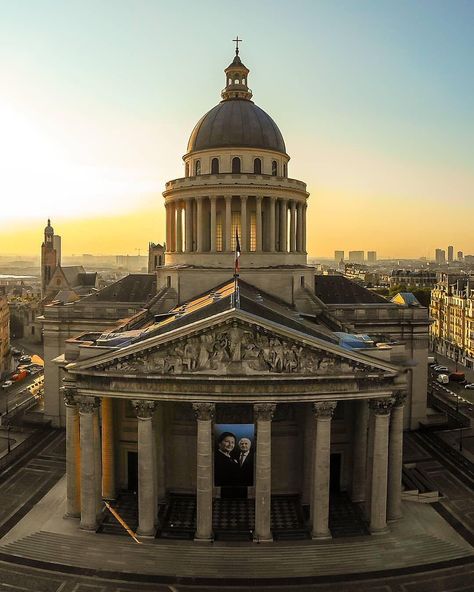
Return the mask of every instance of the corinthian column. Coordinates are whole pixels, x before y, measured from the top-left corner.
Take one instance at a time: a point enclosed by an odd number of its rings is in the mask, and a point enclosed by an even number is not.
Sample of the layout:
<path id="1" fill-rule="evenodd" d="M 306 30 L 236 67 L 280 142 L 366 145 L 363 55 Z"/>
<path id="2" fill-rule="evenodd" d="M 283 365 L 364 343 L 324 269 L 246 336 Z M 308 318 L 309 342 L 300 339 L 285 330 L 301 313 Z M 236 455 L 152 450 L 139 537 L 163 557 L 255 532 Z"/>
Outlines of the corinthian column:
<path id="1" fill-rule="evenodd" d="M 331 420 L 336 406 L 336 402 L 324 402 L 313 403 L 313 410 L 315 421 L 314 456 L 313 469 L 313 489 L 312 512 L 312 539 L 330 538 L 331 536 L 328 525 L 329 521 L 330 448 Z"/>
<path id="2" fill-rule="evenodd" d="M 287 252 L 287 242 L 288 244 L 287 237 L 287 200 L 283 198 L 280 202 L 280 252 Z"/>
<path id="3" fill-rule="evenodd" d="M 302 240 L 303 252 L 307 252 L 306 236 L 307 232 L 306 225 L 306 219 L 307 205 L 306 202 L 303 206 L 302 213 L 302 234 L 303 238 Z"/>
<path id="4" fill-rule="evenodd" d="M 176 252 L 176 205 L 174 201 L 169 204 L 170 212 L 170 245 L 168 250 L 171 252 Z"/>
<path id="5" fill-rule="evenodd" d="M 295 201 L 291 200 L 290 203 L 290 246 L 289 251 L 293 253 L 296 252 L 296 205 Z"/>
<path id="6" fill-rule="evenodd" d="M 192 252 L 193 248 L 193 232 L 192 209 L 192 201 L 190 197 L 185 200 L 185 250 L 187 253 Z"/>
<path id="7" fill-rule="evenodd" d="M 210 220 L 210 250 L 212 253 L 216 253 L 216 240 L 217 226 L 216 203 L 216 196 L 210 196 L 210 211 L 211 215 Z"/>
<path id="8" fill-rule="evenodd" d="M 155 474 L 156 468 L 153 463 L 155 458 L 152 419 L 153 413 L 156 407 L 156 402 L 148 400 L 131 400 L 132 405 L 135 409 L 138 421 L 138 497 L 139 523 L 137 533 L 144 537 L 154 537 L 155 533 Z"/>
<path id="9" fill-rule="evenodd" d="M 182 210 L 181 203 L 177 201 L 176 206 L 176 250 L 180 254 L 183 250 L 183 246 L 182 219 Z"/>
<path id="10" fill-rule="evenodd" d="M 116 499 L 115 476 L 115 450 L 113 408 L 113 398 L 104 397 L 102 400 L 102 494 L 105 499 Z"/>
<path id="11" fill-rule="evenodd" d="M 97 444 L 97 440 L 94 436 L 94 416 L 96 413 L 100 402 L 94 397 L 80 396 L 78 399 L 80 420 L 81 473 L 80 471 L 81 481 L 80 492 L 81 500 L 81 528 L 87 530 L 96 530 L 97 526 L 97 483 L 101 478 L 96 472 L 97 468 L 96 461 L 97 453 L 96 449 Z"/>
<path id="12" fill-rule="evenodd" d="M 275 209 L 276 198 L 272 196 L 270 199 L 270 220 L 269 227 L 270 225 L 269 232 L 269 243 L 270 241 L 269 250 L 271 252 L 275 252 L 276 248 L 276 236 L 275 229 L 276 231 L 275 224 L 276 224 Z"/>
<path id="13" fill-rule="evenodd" d="M 403 409 L 408 395 L 404 392 L 398 392 L 395 396 L 391 414 L 389 434 L 388 482 L 387 515 L 388 520 L 393 520 L 401 518 L 402 467 L 403 441 Z"/>
<path id="14" fill-rule="evenodd" d="M 80 517 L 81 506 L 80 501 L 80 432 L 78 406 L 74 396 L 74 389 L 64 388 L 64 400 L 66 408 L 66 461 L 67 489 L 66 512 L 66 517 Z"/>
<path id="15" fill-rule="evenodd" d="M 297 205 L 297 220 L 296 227 L 297 225 L 296 235 L 296 239 L 297 247 L 296 245 L 297 252 L 302 252 L 303 250 L 302 244 L 303 242 L 302 218 L 302 204 L 298 202 Z"/>
<path id="16" fill-rule="evenodd" d="M 171 249 L 171 205 L 168 203 L 165 204 L 166 214 L 166 251 L 170 251 Z"/>
<path id="17" fill-rule="evenodd" d="M 212 453 L 212 424 L 215 414 L 215 404 L 211 403 L 196 403 L 192 405 L 197 419 L 197 491 L 196 500 L 197 504 L 196 517 L 196 526 L 195 541 L 211 541 L 213 537 L 212 526 L 213 476 Z"/>
<path id="18" fill-rule="evenodd" d="M 369 405 L 373 418 L 373 446 L 371 480 L 370 513 L 370 531 L 375 534 L 385 532 L 386 528 L 387 488 L 388 441 L 388 430 L 392 403 L 392 399 L 371 399 Z"/>
<path id="19" fill-rule="evenodd" d="M 197 220 L 196 237 L 196 252 L 202 252 L 203 250 L 203 197 L 199 195 L 196 199 L 197 206 L 196 207 L 196 216 Z"/>
<path id="20" fill-rule="evenodd" d="M 255 527 L 254 540 L 257 542 L 269 542 L 273 541 L 271 529 L 271 423 L 276 406 L 275 404 L 262 403 L 254 405 L 254 413 L 257 429 L 256 472 L 255 509 Z"/>

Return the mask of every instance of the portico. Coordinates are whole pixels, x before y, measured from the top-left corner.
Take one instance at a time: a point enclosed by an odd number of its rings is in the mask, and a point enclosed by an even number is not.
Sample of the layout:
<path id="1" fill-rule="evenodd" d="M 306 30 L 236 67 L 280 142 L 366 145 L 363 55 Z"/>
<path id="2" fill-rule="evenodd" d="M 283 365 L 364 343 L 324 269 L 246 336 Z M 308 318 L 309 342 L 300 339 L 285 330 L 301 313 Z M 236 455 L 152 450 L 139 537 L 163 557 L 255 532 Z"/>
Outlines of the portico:
<path id="1" fill-rule="evenodd" d="M 330 537 L 329 523 L 331 456 L 341 450 L 340 486 L 354 502 L 363 506 L 371 533 L 385 532 L 387 525 L 387 507 L 395 519 L 401 498 L 401 461 L 403 385 L 392 365 L 358 353 L 349 352 L 307 333 L 302 342 L 299 332 L 260 318 L 258 330 L 246 313 L 246 291 L 242 288 L 242 308 L 220 312 L 217 328 L 212 312 L 218 305 L 213 302 L 203 320 L 173 329 L 173 321 L 165 335 L 90 358 L 90 352 L 81 358 L 91 346 L 79 346 L 79 360 L 66 366 L 65 400 L 67 404 L 68 472 L 68 515 L 80 515 L 82 529 L 96 530 L 101 498 L 113 498 L 117 491 L 130 488 L 130 448 L 137 457 L 138 535 L 144 538 L 156 536 L 159 492 L 182 492 L 196 497 L 195 541 L 213 541 L 213 503 L 221 497 L 221 488 L 215 485 L 212 462 L 215 446 L 214 424 L 253 424 L 255 428 L 255 469 L 253 486 L 246 487 L 243 495 L 254 504 L 255 522 L 254 541 L 272 542 L 271 511 L 272 495 L 295 495 L 309 500 L 310 520 L 307 528 L 314 540 Z M 295 470 L 285 475 L 286 463 L 294 464 Z M 182 350 L 180 343 L 196 344 Z M 81 492 L 79 508 L 76 490 Z M 391 420 L 391 408 L 397 409 Z M 187 332 L 192 325 L 193 337 Z"/>

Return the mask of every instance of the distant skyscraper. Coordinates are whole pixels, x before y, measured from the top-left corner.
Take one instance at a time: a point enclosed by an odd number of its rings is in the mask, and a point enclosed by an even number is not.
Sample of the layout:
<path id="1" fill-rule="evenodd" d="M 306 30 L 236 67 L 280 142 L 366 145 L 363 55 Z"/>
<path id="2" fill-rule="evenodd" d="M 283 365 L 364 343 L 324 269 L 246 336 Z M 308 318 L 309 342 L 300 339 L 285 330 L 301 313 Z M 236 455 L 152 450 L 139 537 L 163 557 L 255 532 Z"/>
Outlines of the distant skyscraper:
<path id="1" fill-rule="evenodd" d="M 343 262 L 344 258 L 344 251 L 338 250 L 337 249 L 334 253 L 334 258 L 336 263 L 338 263 L 342 260 Z"/>
<path id="2" fill-rule="evenodd" d="M 457 254 L 457 260 L 459 261 L 463 261 L 463 253 L 462 251 L 458 251 Z"/>
<path id="3" fill-rule="evenodd" d="M 453 262 L 454 260 L 454 247 L 452 246 L 448 246 L 448 262 Z"/>
<path id="4" fill-rule="evenodd" d="M 436 264 L 438 264 L 440 265 L 445 263 L 446 261 L 446 256 L 445 250 L 441 249 L 436 249 L 435 254 L 435 258 Z"/>
<path id="5" fill-rule="evenodd" d="M 376 251 L 368 251 L 367 254 L 367 259 L 368 263 L 374 264 L 377 260 L 377 256 Z"/>
<path id="6" fill-rule="evenodd" d="M 356 263 L 364 263 L 364 251 L 349 251 L 349 262 Z"/>

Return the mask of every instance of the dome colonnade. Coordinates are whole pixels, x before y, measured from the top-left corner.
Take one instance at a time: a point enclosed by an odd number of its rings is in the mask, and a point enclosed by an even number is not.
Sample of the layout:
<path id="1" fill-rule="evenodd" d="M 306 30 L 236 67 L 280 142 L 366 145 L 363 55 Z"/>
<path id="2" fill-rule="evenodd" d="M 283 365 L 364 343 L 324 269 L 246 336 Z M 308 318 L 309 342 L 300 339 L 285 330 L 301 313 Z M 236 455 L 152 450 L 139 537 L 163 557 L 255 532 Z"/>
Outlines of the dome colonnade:
<path id="1" fill-rule="evenodd" d="M 164 193 L 166 213 L 166 256 L 168 265 L 208 265 L 212 267 L 229 267 L 238 236 L 242 252 L 248 255 L 240 261 L 242 267 L 258 267 L 284 265 L 301 265 L 306 263 L 306 212 L 308 195 L 305 183 L 288 177 L 288 156 L 282 134 L 271 117 L 251 101 L 252 93 L 247 85 L 249 72 L 237 54 L 226 71 L 226 86 L 221 94 L 223 100 L 200 119 L 192 131 L 184 158 L 185 176 L 168 182 Z"/>

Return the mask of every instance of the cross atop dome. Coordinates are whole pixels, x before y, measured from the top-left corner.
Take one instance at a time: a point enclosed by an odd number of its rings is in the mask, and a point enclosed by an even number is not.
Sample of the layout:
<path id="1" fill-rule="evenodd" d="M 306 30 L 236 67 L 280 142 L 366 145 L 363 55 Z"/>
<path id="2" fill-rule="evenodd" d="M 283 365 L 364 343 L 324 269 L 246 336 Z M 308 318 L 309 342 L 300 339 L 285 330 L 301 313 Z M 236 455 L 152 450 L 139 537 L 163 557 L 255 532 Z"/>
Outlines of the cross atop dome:
<path id="1" fill-rule="evenodd" d="M 248 100 L 252 99 L 252 92 L 247 85 L 247 81 L 249 70 L 241 61 L 239 54 L 239 44 L 242 40 L 238 36 L 233 40 L 236 44 L 235 51 L 235 56 L 231 64 L 225 69 L 226 77 L 226 87 L 221 93 L 223 100 L 241 99 Z"/>

